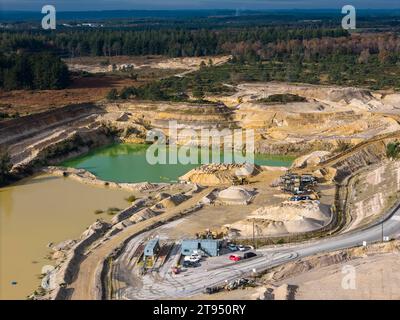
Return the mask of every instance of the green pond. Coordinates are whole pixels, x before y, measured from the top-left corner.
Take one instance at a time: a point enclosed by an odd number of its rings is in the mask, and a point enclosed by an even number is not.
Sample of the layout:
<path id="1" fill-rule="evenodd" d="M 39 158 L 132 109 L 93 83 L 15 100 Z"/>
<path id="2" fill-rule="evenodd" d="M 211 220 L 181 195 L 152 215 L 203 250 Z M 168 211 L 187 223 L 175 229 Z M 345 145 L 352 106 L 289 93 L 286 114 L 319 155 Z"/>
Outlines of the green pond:
<path id="1" fill-rule="evenodd" d="M 198 164 L 181 164 L 183 163 L 171 164 L 168 160 L 168 153 L 169 149 L 165 149 L 167 156 L 167 164 L 150 164 L 146 158 L 146 153 L 149 146 L 141 144 L 116 144 L 109 146 L 96 149 L 83 156 L 78 157 L 61 163 L 62 166 L 83 169 L 87 170 L 103 180 L 118 182 L 141 182 L 145 181 L 152 182 L 174 182 L 185 173 L 201 164 L 214 162 L 212 156 L 222 162 L 232 163 L 232 161 L 226 160 L 223 154 L 216 151 L 210 151 L 203 149 L 190 149 L 186 155 L 194 154 Z M 264 155 L 255 154 L 255 163 L 259 165 L 278 166 L 290 166 L 293 160 L 293 157 Z"/>

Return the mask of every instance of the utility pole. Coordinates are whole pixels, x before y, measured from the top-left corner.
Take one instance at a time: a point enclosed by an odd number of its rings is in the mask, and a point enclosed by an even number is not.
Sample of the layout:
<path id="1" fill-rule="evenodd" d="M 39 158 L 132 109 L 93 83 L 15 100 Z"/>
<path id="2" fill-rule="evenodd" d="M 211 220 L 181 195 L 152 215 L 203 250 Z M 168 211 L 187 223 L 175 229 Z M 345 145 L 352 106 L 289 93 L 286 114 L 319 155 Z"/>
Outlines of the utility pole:
<path id="1" fill-rule="evenodd" d="M 256 250 L 255 235 L 255 220 L 253 217 L 253 245 Z"/>

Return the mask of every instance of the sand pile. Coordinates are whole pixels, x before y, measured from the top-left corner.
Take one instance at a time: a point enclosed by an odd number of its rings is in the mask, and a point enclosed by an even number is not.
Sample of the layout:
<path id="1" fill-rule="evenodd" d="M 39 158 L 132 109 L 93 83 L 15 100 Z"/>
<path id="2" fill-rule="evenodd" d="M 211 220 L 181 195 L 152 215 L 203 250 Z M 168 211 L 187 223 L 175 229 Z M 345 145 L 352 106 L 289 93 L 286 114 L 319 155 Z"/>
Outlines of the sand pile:
<path id="1" fill-rule="evenodd" d="M 256 236 L 271 236 L 292 233 L 307 232 L 319 229 L 328 224 L 331 218 L 329 208 L 323 208 L 318 201 L 304 201 L 294 202 L 286 201 L 279 205 L 262 207 L 252 212 L 248 218 L 236 222 L 227 226 L 238 231 L 241 237 L 251 237 L 253 233 L 253 222 Z"/>
<path id="2" fill-rule="evenodd" d="M 172 69 L 197 70 L 202 62 L 207 64 L 211 59 L 214 65 L 217 65 L 226 62 L 231 56 L 220 56 L 218 57 L 191 57 L 177 58 L 167 59 L 160 62 L 154 64 L 154 67 L 162 69 Z"/>
<path id="3" fill-rule="evenodd" d="M 250 218 L 242 220 L 229 225 L 225 226 L 229 228 L 229 231 L 237 236 L 246 237 L 251 237 L 254 231 L 255 236 L 270 236 L 283 234 L 287 234 L 288 230 L 285 227 L 284 223 L 280 221 L 275 221 L 267 219 L 257 218 Z"/>
<path id="4" fill-rule="evenodd" d="M 159 214 L 155 211 L 149 208 L 144 208 L 146 209 L 143 209 L 138 212 L 131 217 L 130 216 L 129 221 L 133 223 L 137 223 L 158 215 Z"/>
<path id="5" fill-rule="evenodd" d="M 261 167 L 254 165 L 254 167 L 247 164 L 206 164 L 194 169 L 190 171 L 180 178 L 181 181 L 183 181 L 200 184 L 200 185 L 211 186 L 229 184 L 233 184 L 237 181 L 242 177 L 250 177 L 254 176 L 258 174 L 262 171 Z"/>
<path id="6" fill-rule="evenodd" d="M 219 200 L 225 204 L 240 205 L 246 205 L 250 202 L 253 197 L 253 193 L 249 191 L 242 187 L 236 186 L 232 186 L 219 192 L 218 196 L 218 200 Z"/>
<path id="7" fill-rule="evenodd" d="M 293 164 L 292 164 L 291 168 L 304 168 L 308 166 L 314 166 L 327 159 L 331 154 L 329 151 L 315 151 L 311 153 L 300 157 L 294 160 Z"/>
<path id="8" fill-rule="evenodd" d="M 167 209 L 175 207 L 188 199 L 188 196 L 187 196 L 183 194 L 178 194 L 170 196 L 169 196 L 163 199 L 153 206 L 152 208 L 157 209 Z"/>
<path id="9" fill-rule="evenodd" d="M 177 206 L 177 203 L 170 197 L 160 201 L 157 205 L 157 207 L 159 207 L 167 209 L 172 208 Z"/>
<path id="10" fill-rule="evenodd" d="M 155 199 L 159 201 L 160 201 L 167 198 L 171 196 L 171 195 L 165 192 L 161 192 L 159 193 L 155 196 Z"/>

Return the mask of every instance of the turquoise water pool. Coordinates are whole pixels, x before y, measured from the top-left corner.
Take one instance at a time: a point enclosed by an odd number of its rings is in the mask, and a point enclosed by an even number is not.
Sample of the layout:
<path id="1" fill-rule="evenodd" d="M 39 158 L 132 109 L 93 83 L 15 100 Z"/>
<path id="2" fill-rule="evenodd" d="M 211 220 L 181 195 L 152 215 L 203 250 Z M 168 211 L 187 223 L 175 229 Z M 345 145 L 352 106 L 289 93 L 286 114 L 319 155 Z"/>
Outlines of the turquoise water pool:
<path id="1" fill-rule="evenodd" d="M 191 152 L 198 151 L 198 164 L 158 164 L 150 165 L 146 158 L 146 152 L 149 145 L 135 144 L 115 144 L 113 145 L 96 149 L 85 155 L 63 162 L 62 166 L 85 169 L 94 174 L 101 179 L 109 181 L 120 182 L 141 182 L 145 181 L 152 182 L 173 182 L 190 170 L 200 165 L 200 163 L 209 163 L 213 161 L 201 161 L 202 157 L 208 150 L 200 149 L 191 149 Z M 293 160 L 292 157 L 281 156 L 255 155 L 255 163 L 259 165 L 278 166 L 290 166 Z M 210 151 L 210 155 L 218 158 L 218 154 Z M 224 157 L 222 153 L 220 156 L 220 162 L 224 162 Z"/>

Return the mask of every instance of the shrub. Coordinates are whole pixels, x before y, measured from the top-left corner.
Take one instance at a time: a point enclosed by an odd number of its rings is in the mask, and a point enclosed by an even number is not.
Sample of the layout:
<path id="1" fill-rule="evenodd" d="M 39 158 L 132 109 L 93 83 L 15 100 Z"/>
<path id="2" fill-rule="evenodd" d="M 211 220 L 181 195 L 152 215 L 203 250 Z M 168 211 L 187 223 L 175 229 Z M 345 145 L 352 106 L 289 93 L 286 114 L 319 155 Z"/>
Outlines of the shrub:
<path id="1" fill-rule="evenodd" d="M 306 102 L 307 100 L 306 98 L 293 94 L 274 94 L 267 97 L 268 98 L 261 99 L 257 101 L 262 103 L 271 104 L 277 103 L 284 104 L 294 102 Z"/>
<path id="2" fill-rule="evenodd" d="M 400 142 L 396 141 L 396 142 L 389 143 L 386 148 L 386 154 L 388 158 L 396 159 L 399 158 L 400 150 L 399 148 Z"/>
<path id="3" fill-rule="evenodd" d="M 344 152 L 348 150 L 352 147 L 351 143 L 345 142 L 347 141 L 339 140 L 337 144 L 337 146 L 335 150 L 334 149 L 334 153 L 340 153 Z"/>
<path id="4" fill-rule="evenodd" d="M 118 213 L 120 211 L 122 211 L 118 208 L 114 207 L 111 207 L 107 209 L 107 214 L 110 215 L 114 215 Z"/>
<path id="5" fill-rule="evenodd" d="M 110 90 L 107 94 L 106 98 L 110 101 L 114 101 L 118 99 L 118 93 L 116 89 L 114 88 Z"/>
<path id="6" fill-rule="evenodd" d="M 130 98 L 132 96 L 136 94 L 135 88 L 133 87 L 124 87 L 120 92 L 119 96 L 120 98 L 125 100 Z"/>
<path id="7" fill-rule="evenodd" d="M 132 195 L 128 196 L 125 200 L 131 203 L 132 203 L 136 200 L 136 196 L 135 195 Z"/>
<path id="8" fill-rule="evenodd" d="M 8 152 L 4 151 L 5 150 L 0 150 L 0 185 L 6 184 L 8 181 L 10 177 L 10 173 L 12 166 L 11 160 L 9 155 Z"/>

